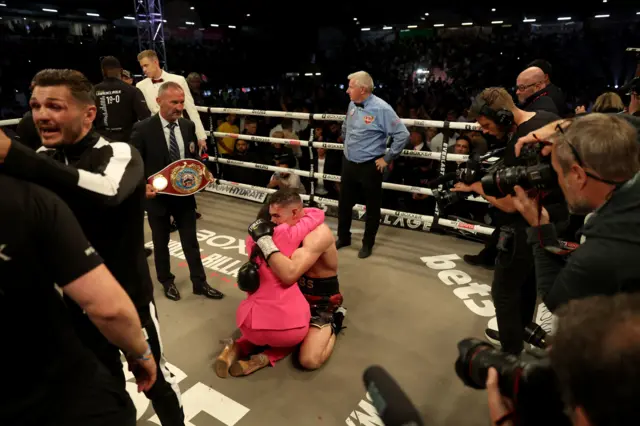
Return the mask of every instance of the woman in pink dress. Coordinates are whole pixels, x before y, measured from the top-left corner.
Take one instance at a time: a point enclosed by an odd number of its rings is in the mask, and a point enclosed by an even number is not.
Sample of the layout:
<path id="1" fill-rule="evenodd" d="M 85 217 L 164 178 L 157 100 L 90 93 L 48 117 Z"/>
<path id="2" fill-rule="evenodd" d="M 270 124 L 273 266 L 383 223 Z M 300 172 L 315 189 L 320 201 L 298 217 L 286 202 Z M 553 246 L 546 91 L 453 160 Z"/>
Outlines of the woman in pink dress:
<path id="1" fill-rule="evenodd" d="M 310 318 L 309 305 L 296 283 L 285 285 L 277 278 L 261 256 L 254 261 L 258 266 L 258 273 L 260 280 L 259 288 L 254 293 L 247 293 L 247 298 L 240 303 L 236 313 L 236 323 L 243 335 L 235 341 L 224 341 L 225 345 L 214 366 L 217 375 L 223 378 L 229 376 L 245 376 L 276 362 L 291 353 L 304 339 L 308 333 Z M 275 223 L 281 223 L 274 229 L 273 241 L 284 255 L 289 256 L 299 247 L 306 235 L 324 222 L 324 211 L 314 208 L 303 208 L 301 200 L 297 194 L 289 200 L 276 197 L 270 206 Z M 246 242 L 247 252 L 254 254 L 254 250 L 259 250 L 251 237 L 247 237 Z M 264 351 L 251 355 L 260 346 L 268 346 Z M 276 193 L 293 191 L 283 190 Z M 249 360 L 243 359 L 250 355 Z"/>

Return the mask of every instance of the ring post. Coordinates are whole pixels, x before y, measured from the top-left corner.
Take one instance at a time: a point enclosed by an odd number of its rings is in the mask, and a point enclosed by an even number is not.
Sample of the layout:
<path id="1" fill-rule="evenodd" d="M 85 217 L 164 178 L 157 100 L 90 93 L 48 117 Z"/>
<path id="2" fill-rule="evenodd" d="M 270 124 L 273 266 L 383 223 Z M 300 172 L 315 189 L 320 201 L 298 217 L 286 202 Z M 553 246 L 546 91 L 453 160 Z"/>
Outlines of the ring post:
<path id="1" fill-rule="evenodd" d="M 442 150 L 440 154 L 440 171 L 439 176 L 441 177 L 445 175 L 446 171 L 448 148 L 448 144 L 451 130 L 450 129 L 450 122 L 444 120 L 443 127 L 443 135 Z M 433 222 L 431 228 L 432 231 L 438 228 L 441 213 L 437 201 L 435 204 Z M 443 187 L 443 182 L 438 187 L 437 191 L 441 191 Z"/>

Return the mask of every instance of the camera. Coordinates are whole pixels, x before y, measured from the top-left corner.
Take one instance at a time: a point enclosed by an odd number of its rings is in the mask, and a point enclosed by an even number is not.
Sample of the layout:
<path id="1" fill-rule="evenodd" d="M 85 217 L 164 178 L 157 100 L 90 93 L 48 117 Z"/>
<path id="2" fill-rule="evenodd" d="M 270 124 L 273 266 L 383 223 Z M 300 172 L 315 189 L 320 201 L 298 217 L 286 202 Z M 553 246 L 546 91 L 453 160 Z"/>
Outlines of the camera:
<path id="1" fill-rule="evenodd" d="M 483 166 L 485 160 L 503 150 L 503 147 L 482 156 L 475 154 L 470 155 L 464 167 L 460 167 L 454 172 L 448 173 L 435 180 L 430 186 L 433 188 L 433 194 L 440 210 L 443 210 L 450 206 L 471 196 L 471 193 L 455 192 L 451 192 L 447 190 L 438 190 L 434 188 L 441 184 L 450 181 L 461 182 L 470 185 L 480 180 L 490 169 L 485 169 Z"/>
<path id="2" fill-rule="evenodd" d="M 543 351 L 525 352 L 519 356 L 504 353 L 489 343 L 476 339 L 469 338 L 461 340 L 458 344 L 459 355 L 455 363 L 455 371 L 464 384 L 475 389 L 485 389 L 488 370 L 491 366 L 497 370 L 500 393 L 505 397 L 509 398 L 515 403 L 515 424 L 520 425 L 538 425 L 542 424 L 565 425 L 571 425 L 569 417 L 565 414 L 564 406 L 559 389 L 556 375 L 552 368 L 547 354 Z"/>
<path id="3" fill-rule="evenodd" d="M 514 193 L 514 188 L 517 184 L 526 190 L 532 189 L 543 190 L 555 189 L 558 185 L 557 176 L 551 164 L 551 156 L 542 156 L 541 152 L 543 147 L 542 143 L 526 145 L 522 148 L 520 157 L 525 164 L 520 166 L 504 167 L 500 167 L 490 173 L 486 173 L 481 179 L 482 186 L 486 195 L 501 198 Z"/>

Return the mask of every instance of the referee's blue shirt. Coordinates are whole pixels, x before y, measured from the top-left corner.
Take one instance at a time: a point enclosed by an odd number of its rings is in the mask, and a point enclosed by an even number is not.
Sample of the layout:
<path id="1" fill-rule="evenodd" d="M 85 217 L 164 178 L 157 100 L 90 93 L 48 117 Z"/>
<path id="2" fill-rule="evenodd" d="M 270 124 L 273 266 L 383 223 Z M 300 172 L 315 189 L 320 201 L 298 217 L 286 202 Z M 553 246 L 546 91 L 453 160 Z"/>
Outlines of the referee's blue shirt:
<path id="1" fill-rule="evenodd" d="M 407 129 L 390 105 L 372 93 L 362 104 L 357 105 L 351 101 L 342 128 L 342 134 L 345 146 L 344 155 L 350 162 L 361 163 L 383 157 L 387 163 L 398 157 L 409 141 L 409 133 Z M 388 137 L 392 137 L 393 141 L 389 152 L 385 154 Z"/>

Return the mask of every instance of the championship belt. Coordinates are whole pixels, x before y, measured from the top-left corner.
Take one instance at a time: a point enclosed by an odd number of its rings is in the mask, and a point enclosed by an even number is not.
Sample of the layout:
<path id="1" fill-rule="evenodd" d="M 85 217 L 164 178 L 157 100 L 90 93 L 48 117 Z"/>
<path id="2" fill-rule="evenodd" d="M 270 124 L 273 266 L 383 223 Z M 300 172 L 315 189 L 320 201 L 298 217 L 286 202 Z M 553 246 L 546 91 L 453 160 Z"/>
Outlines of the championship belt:
<path id="1" fill-rule="evenodd" d="M 160 171 L 148 178 L 148 183 L 154 187 L 158 193 L 177 196 L 185 196 L 192 195 L 200 191 L 214 181 L 213 175 L 211 173 L 202 162 L 191 159 L 181 159 L 170 164 Z"/>

